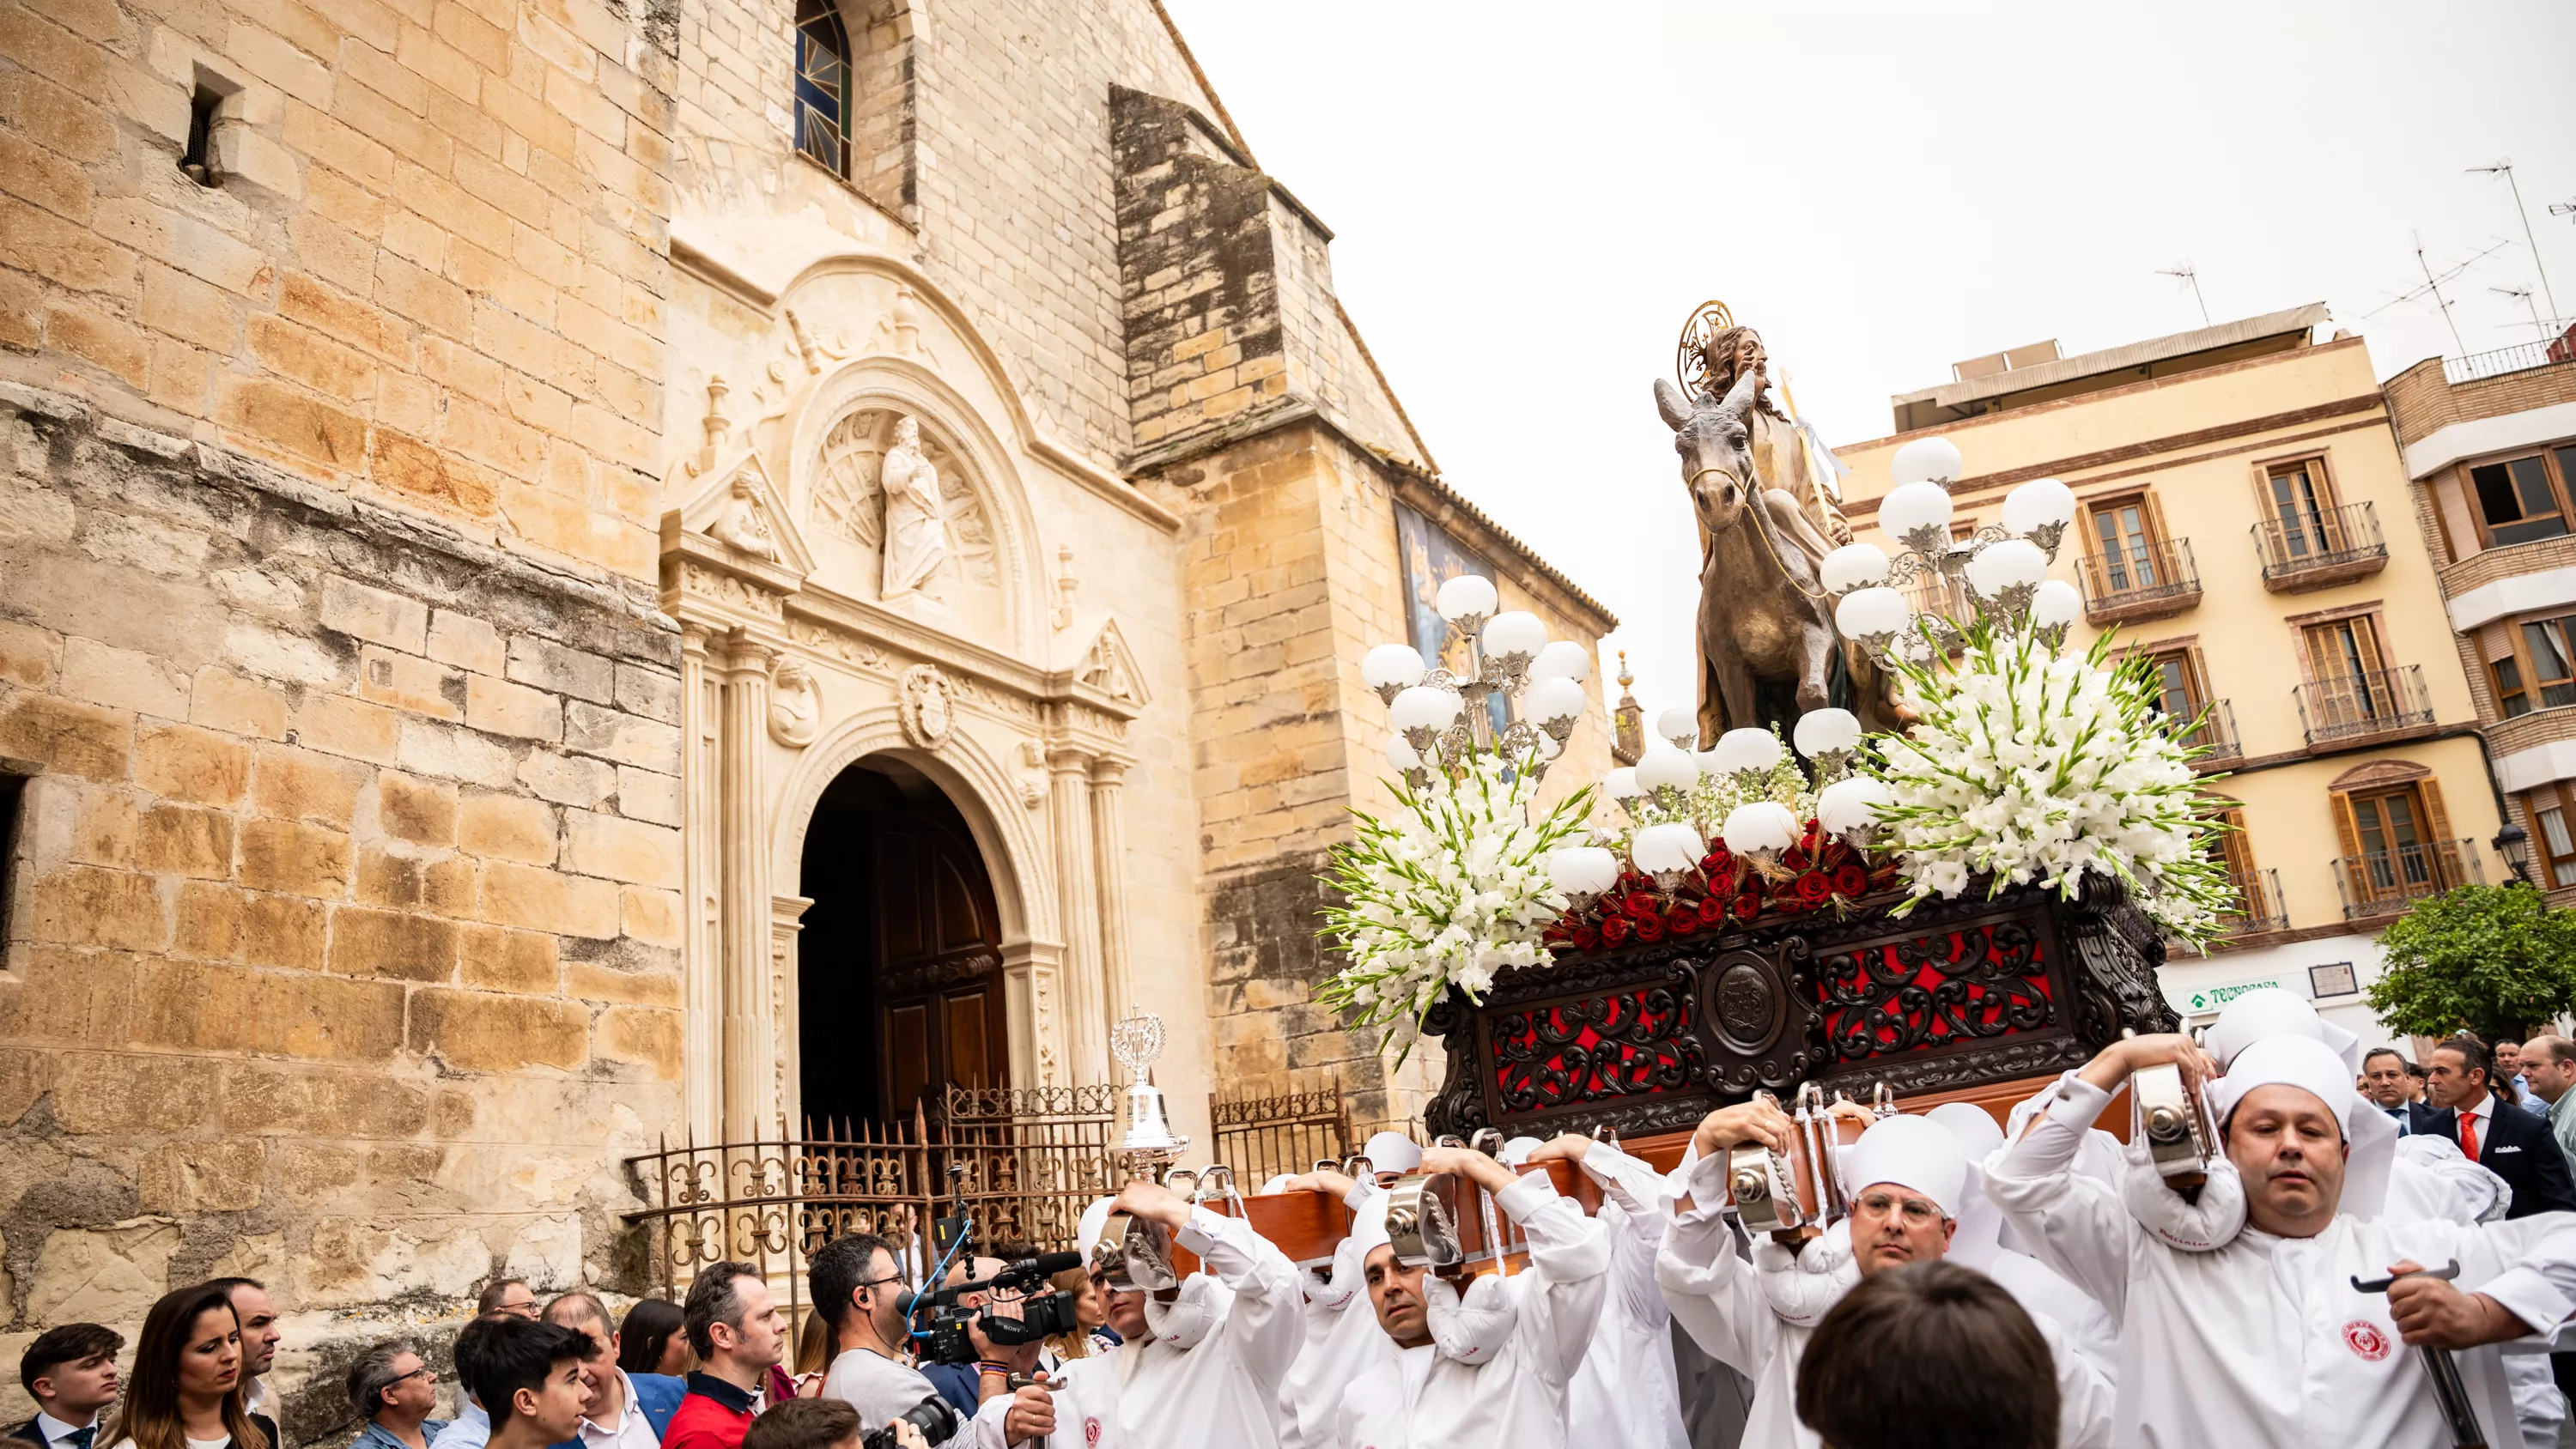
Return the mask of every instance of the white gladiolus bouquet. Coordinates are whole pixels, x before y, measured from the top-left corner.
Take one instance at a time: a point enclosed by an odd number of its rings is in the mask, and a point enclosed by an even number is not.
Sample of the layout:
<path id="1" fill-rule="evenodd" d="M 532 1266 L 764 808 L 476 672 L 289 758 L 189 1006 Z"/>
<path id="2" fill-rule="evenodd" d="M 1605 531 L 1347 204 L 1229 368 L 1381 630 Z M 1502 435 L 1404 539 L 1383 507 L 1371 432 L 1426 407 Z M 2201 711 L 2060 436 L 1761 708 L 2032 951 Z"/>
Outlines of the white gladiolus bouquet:
<path id="1" fill-rule="evenodd" d="M 1878 817 L 1878 847 L 1896 852 L 1913 895 L 1897 913 L 1934 894 L 1955 899 L 1980 875 L 1995 893 L 2036 880 L 2071 900 L 2088 871 L 2121 881 L 2143 911 L 2176 938 L 2202 949 L 2236 901 L 2233 888 L 2210 848 L 2218 830 L 2189 762 L 2203 751 L 2185 748 L 2156 705 L 2157 691 L 2146 659 L 2106 668 L 2107 634 L 2084 657 L 2064 657 L 2027 626 L 2007 633 L 1980 621 L 1957 662 L 1892 660 L 1901 700 L 1920 717 L 1908 734 L 1878 736 L 1876 773 L 1896 798 Z"/>
<path id="2" fill-rule="evenodd" d="M 1409 1023 L 1418 1037 L 1420 1021 L 1452 983 L 1479 999 L 1501 969 L 1549 961 L 1541 935 L 1569 905 L 1553 883 L 1549 854 L 1584 832 L 1591 791 L 1579 789 L 1537 820 L 1531 814 L 1538 781 L 1527 767 L 1479 747 L 1456 761 L 1442 760 L 1419 790 L 1395 783 L 1402 809 L 1387 820 L 1356 814 L 1357 840 L 1334 848 L 1324 879 L 1343 899 L 1323 909 L 1326 934 L 1350 964 L 1316 988 L 1315 999 L 1391 1036 Z"/>

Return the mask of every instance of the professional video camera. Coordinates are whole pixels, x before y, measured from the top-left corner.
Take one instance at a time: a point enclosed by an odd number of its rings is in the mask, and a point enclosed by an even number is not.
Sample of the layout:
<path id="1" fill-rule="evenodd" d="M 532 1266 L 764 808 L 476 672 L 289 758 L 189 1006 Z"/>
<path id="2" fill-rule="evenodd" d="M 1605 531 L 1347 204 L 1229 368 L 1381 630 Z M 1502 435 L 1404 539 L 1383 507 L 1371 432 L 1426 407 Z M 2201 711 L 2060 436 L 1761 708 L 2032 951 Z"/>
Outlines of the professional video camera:
<path id="1" fill-rule="evenodd" d="M 958 1298 L 969 1293 L 1023 1293 L 1048 1281 L 1055 1274 L 1082 1266 L 1080 1254 L 1056 1251 L 1013 1262 L 989 1278 L 958 1283 L 937 1290 L 925 1300 L 931 1316 L 923 1357 L 936 1362 L 959 1364 L 976 1362 L 978 1356 L 967 1330 L 972 1322 L 993 1345 L 1022 1346 L 1079 1327 L 1072 1293 L 1046 1293 L 1016 1301 L 1017 1318 L 984 1308 L 954 1306 Z"/>
<path id="2" fill-rule="evenodd" d="M 956 1415 L 944 1400 L 934 1395 L 898 1416 L 898 1421 L 911 1423 L 919 1430 L 927 1444 L 938 1445 L 955 1436 L 959 1427 Z M 863 1429 L 860 1438 L 861 1449 L 899 1449 L 894 1427 L 889 1425 L 872 1429 Z"/>

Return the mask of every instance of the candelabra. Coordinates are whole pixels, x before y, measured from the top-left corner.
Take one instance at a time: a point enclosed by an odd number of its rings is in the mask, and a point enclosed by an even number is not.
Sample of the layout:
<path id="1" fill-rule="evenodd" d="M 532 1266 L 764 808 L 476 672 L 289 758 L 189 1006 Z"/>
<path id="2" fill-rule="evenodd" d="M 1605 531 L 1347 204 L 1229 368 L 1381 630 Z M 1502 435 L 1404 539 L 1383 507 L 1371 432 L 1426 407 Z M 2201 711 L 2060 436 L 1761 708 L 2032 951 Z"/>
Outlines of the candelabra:
<path id="1" fill-rule="evenodd" d="M 1528 611 L 1497 611 L 1500 600 L 1492 581 L 1469 573 L 1444 582 L 1434 600 L 1439 614 L 1468 642 L 1468 666 L 1462 673 L 1430 665 L 1410 644 L 1382 644 L 1368 651 L 1361 663 L 1363 681 L 1386 701 L 1397 733 L 1388 744 L 1388 759 L 1415 789 L 1424 786 L 1438 760 L 1460 758 L 1478 743 L 1497 744 L 1507 757 L 1532 757 L 1531 773 L 1542 775 L 1569 737 L 1588 704 L 1583 686 L 1592 661 L 1581 645 L 1566 640 L 1548 641 L 1543 623 Z M 1498 692 L 1520 702 L 1519 715 L 1495 738 L 1488 701 Z"/>
<path id="2" fill-rule="evenodd" d="M 2072 491 L 2055 478 L 2024 483 L 2005 496 L 2000 524 L 1985 525 L 1963 540 L 1952 538 L 1952 487 L 1963 461 L 1956 445 L 1937 437 L 1916 440 L 1899 449 L 1891 463 L 1895 486 L 1879 503 L 1879 526 L 1905 545 L 1894 558 L 1871 543 L 1857 542 L 1827 553 L 1819 570 L 1826 591 L 1836 596 L 1835 623 L 1840 634 L 1861 644 L 1883 664 L 1891 654 L 1922 663 L 1935 647 L 1954 648 L 1964 635 L 1959 623 L 1941 612 L 1914 610 L 1897 586 L 1921 580 L 1939 580 L 1946 595 L 1963 583 L 1977 618 L 2007 633 L 2028 624 L 2052 650 L 2062 644 L 2066 629 L 2081 611 L 2081 596 L 2073 585 L 2045 576 L 2076 510 Z"/>

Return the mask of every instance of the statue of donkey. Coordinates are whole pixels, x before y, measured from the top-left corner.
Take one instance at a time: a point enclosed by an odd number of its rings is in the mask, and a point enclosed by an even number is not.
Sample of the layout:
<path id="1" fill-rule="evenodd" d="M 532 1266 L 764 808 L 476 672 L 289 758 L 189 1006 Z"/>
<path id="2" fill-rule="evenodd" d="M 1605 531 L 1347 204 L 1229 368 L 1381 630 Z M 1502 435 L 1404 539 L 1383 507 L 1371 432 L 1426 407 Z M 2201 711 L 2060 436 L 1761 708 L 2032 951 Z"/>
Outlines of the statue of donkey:
<path id="1" fill-rule="evenodd" d="M 1886 728 L 1895 723 L 1880 673 L 1857 647 L 1845 648 L 1832 623 L 1832 603 L 1821 583 L 1818 562 L 1829 548 L 1787 492 L 1763 486 L 1749 447 L 1748 413 L 1756 396 L 1756 376 L 1748 371 L 1725 396 L 1688 398 L 1668 380 L 1653 384 L 1658 411 L 1674 432 L 1685 483 L 1708 538 L 1697 621 L 1698 708 L 1704 745 L 1727 728 L 1792 724 L 1797 715 L 1847 700 L 1866 728 Z"/>

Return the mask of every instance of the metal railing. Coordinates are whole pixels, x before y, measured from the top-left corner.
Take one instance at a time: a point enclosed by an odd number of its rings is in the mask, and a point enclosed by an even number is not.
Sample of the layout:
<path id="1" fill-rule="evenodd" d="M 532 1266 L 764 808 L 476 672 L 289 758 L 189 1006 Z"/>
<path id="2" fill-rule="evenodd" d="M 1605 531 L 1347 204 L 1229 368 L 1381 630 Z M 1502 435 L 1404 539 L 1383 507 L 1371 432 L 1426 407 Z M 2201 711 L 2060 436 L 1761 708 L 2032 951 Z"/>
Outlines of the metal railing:
<path id="1" fill-rule="evenodd" d="M 2372 559 L 2384 561 L 2388 553 L 2371 502 L 2361 501 L 2314 512 L 2295 512 L 2286 518 L 2275 515 L 2253 525 L 2264 578 L 2268 581 L 2320 570 L 2334 569 Z"/>
<path id="2" fill-rule="evenodd" d="M 1246 1190 L 1278 1174 L 1306 1172 L 1318 1159 L 1343 1159 L 1359 1148 L 1353 1133 L 1348 1104 L 1336 1076 L 1326 1088 L 1257 1098 L 1210 1095 L 1213 1159 L 1230 1165 Z"/>
<path id="3" fill-rule="evenodd" d="M 2105 554 L 2081 556 L 2078 563 L 2088 614 L 2126 609 L 2130 606 L 2168 600 L 2185 605 L 2200 594 L 2201 586 L 2187 538 L 2151 541 Z"/>
<path id="4" fill-rule="evenodd" d="M 2208 753 L 2193 763 L 2200 768 L 2209 768 L 2220 762 L 2240 759 L 2243 753 L 2229 700 L 2209 701 L 2196 726 L 2191 720 L 2167 716 L 2168 724 L 2177 742 L 2187 749 L 2205 747 Z"/>
<path id="5" fill-rule="evenodd" d="M 2221 937 L 2234 938 L 2261 932 L 2285 929 L 2288 924 L 2276 868 L 2246 871 L 2230 870 L 2227 878 L 2237 894 L 2237 908 L 2220 916 Z"/>
<path id="6" fill-rule="evenodd" d="M 2338 858 L 2336 876 L 2347 919 L 2402 912 L 2415 902 L 2462 885 L 2484 883 L 2475 840 L 2428 842 Z"/>
<path id="7" fill-rule="evenodd" d="M 2307 742 L 2313 746 L 2432 725 L 2435 717 L 2417 665 L 2400 667 L 2302 683 L 2295 690 Z"/>
<path id="8" fill-rule="evenodd" d="M 627 1159 L 644 1207 L 624 1219 L 646 1231 L 649 1281 L 675 1299 L 699 1270 L 724 1259 L 750 1263 L 774 1286 L 798 1322 L 804 1264 L 823 1244 L 854 1232 L 876 1233 L 896 1245 L 905 1277 L 917 1282 L 938 1254 L 936 1220 L 964 1212 L 983 1242 L 1023 1241 L 1044 1249 L 1071 1247 L 1083 1207 L 1121 1184 L 1108 1143 L 1117 1093 L 1114 1088 L 968 1089 L 951 1085 L 935 1121 L 917 1109 L 910 1123 L 821 1125 L 805 1134 L 714 1145 L 689 1144 Z"/>
<path id="9" fill-rule="evenodd" d="M 2576 327 L 2546 342 L 2534 341 L 2455 358 L 2445 358 L 2443 365 L 2446 381 L 2452 385 L 2576 360 Z"/>

